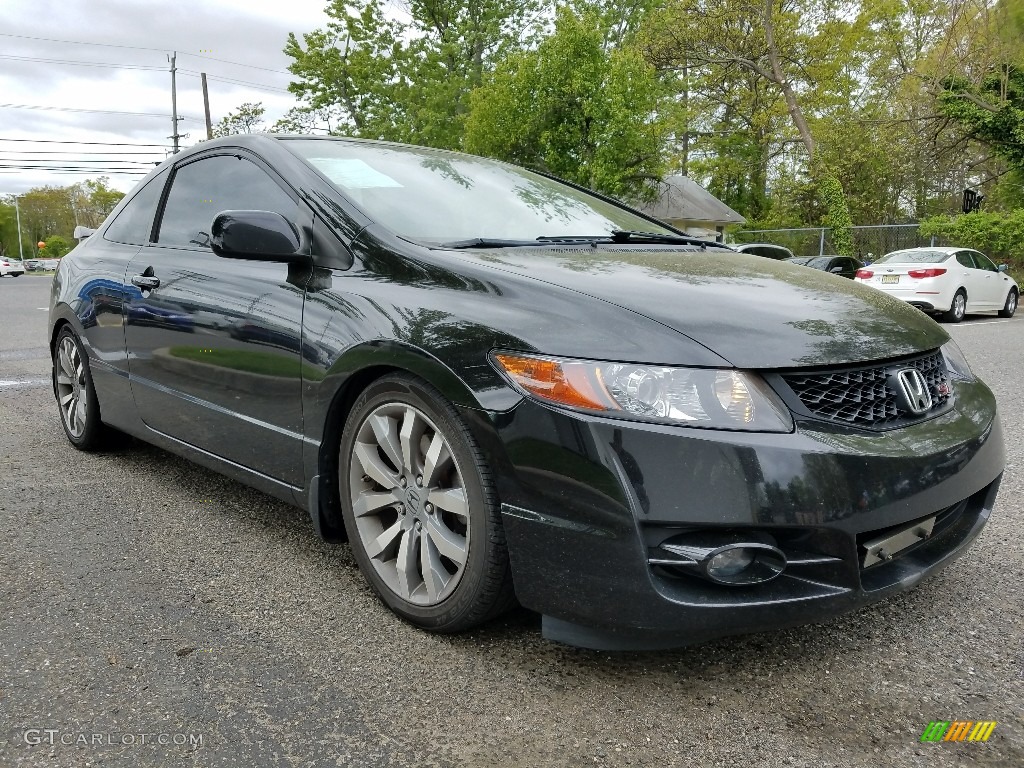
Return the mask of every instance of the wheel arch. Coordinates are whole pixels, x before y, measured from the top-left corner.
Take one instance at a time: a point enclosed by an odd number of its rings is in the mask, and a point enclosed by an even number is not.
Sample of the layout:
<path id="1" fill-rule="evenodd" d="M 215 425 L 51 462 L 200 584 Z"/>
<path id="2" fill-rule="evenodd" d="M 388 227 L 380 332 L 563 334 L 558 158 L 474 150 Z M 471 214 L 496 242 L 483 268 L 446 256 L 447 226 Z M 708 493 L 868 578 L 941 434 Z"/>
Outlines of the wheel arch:
<path id="1" fill-rule="evenodd" d="M 314 474 L 311 484 L 309 510 L 319 534 L 327 540 L 341 541 L 346 539 L 341 513 L 337 474 L 341 435 L 354 405 L 365 389 L 384 376 L 397 373 L 411 374 L 430 384 L 453 404 L 478 410 L 505 411 L 515 406 L 522 398 L 494 373 L 494 378 L 480 376 L 481 385 L 475 388 L 437 357 L 412 345 L 389 340 L 364 343 L 349 349 L 335 362 L 321 387 L 333 381 L 333 386 L 319 394 L 317 401 L 326 405 L 321 409 L 323 429 L 315 459 Z M 500 382 L 502 386 L 496 389 L 493 382 Z"/>

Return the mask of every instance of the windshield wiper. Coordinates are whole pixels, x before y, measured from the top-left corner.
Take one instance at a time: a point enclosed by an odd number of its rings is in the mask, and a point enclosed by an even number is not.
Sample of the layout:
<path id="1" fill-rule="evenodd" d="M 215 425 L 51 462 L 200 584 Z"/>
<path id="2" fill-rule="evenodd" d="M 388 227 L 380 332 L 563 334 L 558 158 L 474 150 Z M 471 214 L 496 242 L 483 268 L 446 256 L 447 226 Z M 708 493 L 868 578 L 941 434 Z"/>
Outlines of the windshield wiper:
<path id="1" fill-rule="evenodd" d="M 620 230 L 614 230 L 607 235 L 579 236 L 541 236 L 536 239 L 547 243 L 577 243 L 594 245 L 600 243 L 613 243 L 617 244 L 638 243 L 652 243 L 698 245 L 703 248 L 710 247 L 715 247 L 732 250 L 729 246 L 713 241 L 681 234 Z"/>
<path id="2" fill-rule="evenodd" d="M 730 247 L 716 241 L 686 235 L 624 230 L 614 230 L 610 233 L 613 242 L 619 243 L 642 242 L 697 245 L 703 247 L 714 247 L 732 250 Z"/>
<path id="3" fill-rule="evenodd" d="M 711 240 L 707 240 L 686 235 L 623 230 L 614 230 L 608 235 L 586 235 L 540 236 L 533 240 L 519 240 L 481 237 L 440 243 L 437 247 L 452 249 L 495 248 L 538 246 L 561 244 L 578 244 L 595 246 L 600 243 L 624 244 L 629 243 L 653 243 L 695 245 L 703 247 L 715 247 L 732 250 L 729 246 Z"/>
<path id="4" fill-rule="evenodd" d="M 464 240 L 439 243 L 436 247 L 451 249 L 494 248 L 519 247 L 545 245 L 546 243 L 533 240 L 519 240 L 488 238 L 472 238 Z"/>

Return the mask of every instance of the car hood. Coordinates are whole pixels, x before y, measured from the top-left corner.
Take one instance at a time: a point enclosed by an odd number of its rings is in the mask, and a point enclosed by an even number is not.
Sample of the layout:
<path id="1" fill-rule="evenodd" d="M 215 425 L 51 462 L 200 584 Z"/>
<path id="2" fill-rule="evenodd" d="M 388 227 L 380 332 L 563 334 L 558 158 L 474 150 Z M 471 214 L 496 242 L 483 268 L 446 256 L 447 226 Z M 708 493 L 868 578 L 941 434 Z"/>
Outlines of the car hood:
<path id="1" fill-rule="evenodd" d="M 937 348 L 950 337 L 934 321 L 902 301 L 877 290 L 834 275 L 759 257 L 716 249 L 704 251 L 675 247 L 575 247 L 567 248 L 516 248 L 460 252 L 461 256 L 496 269 L 569 289 L 631 310 L 687 336 L 739 368 L 780 368 L 844 364 L 903 356 Z"/>

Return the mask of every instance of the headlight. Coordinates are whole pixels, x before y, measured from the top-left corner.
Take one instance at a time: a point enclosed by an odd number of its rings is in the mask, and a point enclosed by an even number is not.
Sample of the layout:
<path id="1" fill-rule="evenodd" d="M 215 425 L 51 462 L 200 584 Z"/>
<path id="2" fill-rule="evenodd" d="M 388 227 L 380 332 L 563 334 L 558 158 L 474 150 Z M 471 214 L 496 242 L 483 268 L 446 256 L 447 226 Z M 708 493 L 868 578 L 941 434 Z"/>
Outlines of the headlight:
<path id="1" fill-rule="evenodd" d="M 625 419 L 716 429 L 770 432 L 790 432 L 793 425 L 788 411 L 771 389 L 757 375 L 732 369 L 697 369 L 535 357 L 508 353 L 494 353 L 491 360 L 519 391 L 542 401 L 584 412 Z"/>
<path id="2" fill-rule="evenodd" d="M 954 341 L 950 340 L 940 348 L 947 367 L 953 378 L 965 381 L 975 381 L 976 377 L 974 376 L 966 359 L 957 344 Z"/>

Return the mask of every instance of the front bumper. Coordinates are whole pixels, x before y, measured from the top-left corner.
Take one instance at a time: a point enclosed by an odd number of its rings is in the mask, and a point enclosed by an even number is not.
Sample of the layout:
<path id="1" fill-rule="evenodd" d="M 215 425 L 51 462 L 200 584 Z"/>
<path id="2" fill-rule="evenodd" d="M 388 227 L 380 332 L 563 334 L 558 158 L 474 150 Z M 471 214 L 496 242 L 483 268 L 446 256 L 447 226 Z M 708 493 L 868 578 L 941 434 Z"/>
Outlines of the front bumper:
<path id="1" fill-rule="evenodd" d="M 990 514 L 1005 461 L 1003 441 L 992 394 L 981 382 L 955 384 L 956 407 L 926 422 L 885 432 L 865 432 L 814 421 L 799 421 L 793 434 L 759 434 L 677 428 L 579 416 L 525 401 L 508 413 L 476 418 L 474 428 L 495 469 L 517 594 L 522 605 L 544 614 L 544 636 L 575 645 L 606 649 L 675 647 L 722 636 L 804 624 L 842 613 L 911 587 L 957 558 L 980 532 Z M 739 588 L 712 584 L 648 563 L 662 541 L 698 528 L 764 532 L 774 536 L 792 563 L 781 577 L 766 584 Z M 909 522 L 938 515 L 933 536 L 881 564 L 862 568 L 864 541 Z"/>

